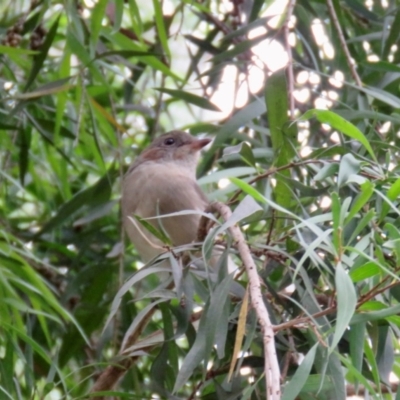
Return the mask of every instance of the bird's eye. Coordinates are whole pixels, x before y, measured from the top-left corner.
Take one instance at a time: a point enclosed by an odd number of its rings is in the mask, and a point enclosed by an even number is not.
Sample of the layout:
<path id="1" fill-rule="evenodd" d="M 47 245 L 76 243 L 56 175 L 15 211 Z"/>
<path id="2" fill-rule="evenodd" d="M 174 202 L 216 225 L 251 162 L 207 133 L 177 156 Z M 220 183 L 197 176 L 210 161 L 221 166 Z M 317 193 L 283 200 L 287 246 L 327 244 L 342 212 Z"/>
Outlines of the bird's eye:
<path id="1" fill-rule="evenodd" d="M 175 141 L 174 139 L 170 137 L 171 138 L 168 138 L 164 140 L 164 144 L 168 146 L 172 145 L 176 142 Z"/>

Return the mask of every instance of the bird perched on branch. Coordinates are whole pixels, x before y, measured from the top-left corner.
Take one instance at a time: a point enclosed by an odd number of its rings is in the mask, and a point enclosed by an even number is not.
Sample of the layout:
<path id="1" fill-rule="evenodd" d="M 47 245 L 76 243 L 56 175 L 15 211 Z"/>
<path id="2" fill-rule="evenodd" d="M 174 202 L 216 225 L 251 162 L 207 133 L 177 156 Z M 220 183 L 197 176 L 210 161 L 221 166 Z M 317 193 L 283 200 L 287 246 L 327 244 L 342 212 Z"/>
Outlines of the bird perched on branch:
<path id="1" fill-rule="evenodd" d="M 135 246 L 142 259 L 146 263 L 164 251 L 162 242 L 138 222 L 133 219 L 135 215 L 144 219 L 173 213 L 185 210 L 204 211 L 208 204 L 208 200 L 196 182 L 196 168 L 199 157 L 200 150 L 210 142 L 208 138 L 198 139 L 183 131 L 172 131 L 155 139 L 149 147 L 145 149 L 129 168 L 123 183 L 122 208 L 123 222 L 129 237 Z M 197 213 L 177 216 L 151 219 L 147 220 L 151 225 L 166 232 L 173 246 L 188 244 L 196 240 L 199 223 L 201 216 Z"/>

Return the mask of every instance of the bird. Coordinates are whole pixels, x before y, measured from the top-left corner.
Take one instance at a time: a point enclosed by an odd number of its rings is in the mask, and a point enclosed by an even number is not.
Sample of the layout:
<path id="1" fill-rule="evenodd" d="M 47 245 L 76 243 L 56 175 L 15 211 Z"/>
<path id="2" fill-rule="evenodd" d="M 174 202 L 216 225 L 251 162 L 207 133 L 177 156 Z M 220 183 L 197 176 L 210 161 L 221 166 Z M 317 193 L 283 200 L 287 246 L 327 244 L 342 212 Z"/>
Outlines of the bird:
<path id="1" fill-rule="evenodd" d="M 196 181 L 196 170 L 201 150 L 212 141 L 208 138 L 197 138 L 183 131 L 175 130 L 157 137 L 136 159 L 129 168 L 124 178 L 122 186 L 122 218 L 127 233 L 143 262 L 147 263 L 165 251 L 165 244 L 135 220 L 134 216 L 146 219 L 154 227 L 162 230 L 166 233 L 174 247 L 189 244 L 196 240 L 201 215 L 196 213 L 160 218 L 155 217 L 186 210 L 190 210 L 196 212 L 205 210 L 209 202 L 206 196 Z"/>

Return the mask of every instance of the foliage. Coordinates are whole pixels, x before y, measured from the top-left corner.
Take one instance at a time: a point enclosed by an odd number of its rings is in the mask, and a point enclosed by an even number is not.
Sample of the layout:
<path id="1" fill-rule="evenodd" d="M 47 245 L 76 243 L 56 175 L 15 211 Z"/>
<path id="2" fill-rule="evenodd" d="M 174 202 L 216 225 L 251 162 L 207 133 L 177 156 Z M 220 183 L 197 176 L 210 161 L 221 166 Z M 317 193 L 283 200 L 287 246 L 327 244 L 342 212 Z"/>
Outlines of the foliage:
<path id="1" fill-rule="evenodd" d="M 266 399 L 262 340 L 257 319 L 245 295 L 248 281 L 245 273 L 234 278 L 221 269 L 215 274 L 186 268 L 175 278 L 175 290 L 169 280 L 159 282 L 157 265 L 142 266 L 133 247 L 126 243 L 119 216 L 120 183 L 128 164 L 158 133 L 177 128 L 215 138 L 199 165 L 200 182 L 211 199 L 242 206 L 243 213 L 233 213 L 245 234 L 262 278 L 266 304 L 274 325 L 285 399 L 343 399 L 348 394 L 368 392 L 371 398 L 400 398 L 392 378 L 399 378 L 400 297 L 398 273 L 400 267 L 399 166 L 400 99 L 399 95 L 400 61 L 399 43 L 400 5 L 398 1 L 306 0 L 283 2 L 259 1 L 106 1 L 6 0 L 0 3 L 0 320 L 0 389 L 2 399 L 82 398 L 92 391 L 102 372 L 121 361 L 130 367 L 116 388 L 108 387 L 108 396 L 136 398 L 203 399 Z M 211 230 L 203 242 L 204 255 L 215 240 L 227 246 L 240 266 L 241 261 L 221 219 Z M 286 70 L 270 71 L 279 54 L 289 58 Z M 130 347 L 123 355 L 119 354 L 121 343 Z M 179 271 L 178 261 L 166 252 Z M 238 358 L 231 377 L 227 375 Z"/>

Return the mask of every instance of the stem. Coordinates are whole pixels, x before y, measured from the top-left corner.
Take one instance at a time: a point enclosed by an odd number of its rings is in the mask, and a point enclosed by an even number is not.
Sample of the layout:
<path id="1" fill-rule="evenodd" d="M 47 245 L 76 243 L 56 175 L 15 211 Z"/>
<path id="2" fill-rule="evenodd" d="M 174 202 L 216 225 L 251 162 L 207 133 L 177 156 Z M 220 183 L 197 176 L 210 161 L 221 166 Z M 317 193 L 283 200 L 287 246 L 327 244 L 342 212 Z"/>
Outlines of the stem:
<path id="1" fill-rule="evenodd" d="M 332 0 L 327 0 L 327 5 L 334 25 L 337 31 L 339 38 L 341 44 L 351 73 L 358 87 L 362 87 L 362 82 L 356 70 L 355 64 L 353 63 L 351 55 L 349 50 L 340 24 L 333 4 Z"/>
<path id="2" fill-rule="evenodd" d="M 267 400 L 278 400 L 281 398 L 280 377 L 280 370 L 276 352 L 273 326 L 270 319 L 267 308 L 266 308 L 261 290 L 261 283 L 254 260 L 253 259 L 249 248 L 241 231 L 237 225 L 233 225 L 228 229 L 237 245 L 238 250 L 248 275 L 249 281 L 249 287 L 252 305 L 256 312 L 261 328 L 264 342 L 265 374 L 267 396 Z M 220 213 L 225 222 L 231 217 L 232 213 L 229 207 L 222 203 L 217 202 L 210 205 L 209 208 Z"/>

